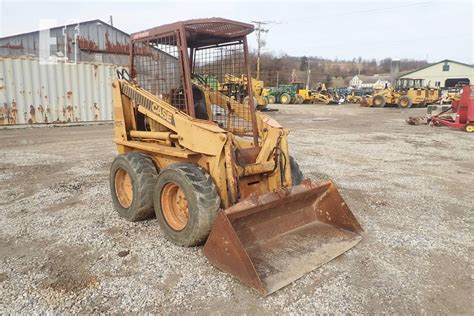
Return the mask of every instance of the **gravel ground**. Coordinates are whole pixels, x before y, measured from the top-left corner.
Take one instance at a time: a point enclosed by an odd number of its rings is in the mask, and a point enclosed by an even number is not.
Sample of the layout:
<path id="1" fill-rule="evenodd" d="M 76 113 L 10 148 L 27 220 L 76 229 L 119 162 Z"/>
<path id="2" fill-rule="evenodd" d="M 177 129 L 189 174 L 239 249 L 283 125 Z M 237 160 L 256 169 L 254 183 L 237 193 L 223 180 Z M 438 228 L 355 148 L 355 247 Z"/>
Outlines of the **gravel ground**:
<path id="1" fill-rule="evenodd" d="M 362 242 L 348 252 L 265 299 L 231 277 L 213 268 L 202 254 L 202 248 L 180 248 L 167 241 L 161 232 L 155 219 L 137 223 L 124 222 L 113 210 L 108 185 L 109 165 L 116 154 L 112 139 L 112 125 L 59 128 L 31 128 L 0 131 L 0 314 L 123 312 L 189 313 L 284 314 L 328 313 L 467 314 L 472 313 L 472 221 L 473 211 L 472 196 L 474 161 L 472 153 L 474 135 L 450 129 L 405 125 L 405 116 L 424 114 L 424 109 L 399 110 L 362 108 L 357 106 L 289 105 L 269 114 L 291 129 L 290 149 L 299 162 L 306 176 L 313 179 L 329 178 L 335 181 L 342 195 L 366 231 Z"/>

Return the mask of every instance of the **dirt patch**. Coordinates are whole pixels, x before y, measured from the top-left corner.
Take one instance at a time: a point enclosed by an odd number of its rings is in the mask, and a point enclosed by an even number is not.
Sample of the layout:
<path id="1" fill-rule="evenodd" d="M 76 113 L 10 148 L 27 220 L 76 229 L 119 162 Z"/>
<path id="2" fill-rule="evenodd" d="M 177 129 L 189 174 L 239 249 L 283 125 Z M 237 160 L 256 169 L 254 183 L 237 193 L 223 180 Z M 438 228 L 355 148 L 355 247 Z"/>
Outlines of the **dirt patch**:
<path id="1" fill-rule="evenodd" d="M 9 279 L 8 275 L 5 273 L 0 273 L 0 282 L 2 282 Z"/>
<path id="2" fill-rule="evenodd" d="M 99 283 L 99 278 L 91 273 L 91 268 L 98 258 L 96 254 L 89 253 L 86 248 L 74 246 L 66 246 L 62 246 L 56 247 L 55 251 L 48 253 L 45 264 L 42 268 L 48 275 L 41 283 L 41 287 L 64 293 L 77 292 L 92 287 L 96 287 Z"/>
<path id="3" fill-rule="evenodd" d="M 111 162 L 116 155 L 112 126 L 87 126 L 72 128 L 8 130 L 0 132 L 0 226 L 0 298 L 0 314 L 69 313 L 73 314 L 116 313 L 192 314 L 196 313 L 289 314 L 468 314 L 472 311 L 471 244 L 472 226 L 468 220 L 474 215 L 471 200 L 473 160 L 468 148 L 472 147 L 473 135 L 448 129 L 406 125 L 405 117 L 423 115 L 426 109 L 409 110 L 361 108 L 355 105 L 330 106 L 306 104 L 279 106 L 280 112 L 267 112 L 289 130 L 289 148 L 305 175 L 313 180 L 330 179 L 335 182 L 342 196 L 365 230 L 362 241 L 354 248 L 265 299 L 235 279 L 211 266 L 202 253 L 202 247 L 181 248 L 168 241 L 160 230 L 156 219 L 135 223 L 126 222 L 115 213 L 111 202 L 108 176 Z M 130 251 L 124 258 L 117 255 L 122 251 Z"/>

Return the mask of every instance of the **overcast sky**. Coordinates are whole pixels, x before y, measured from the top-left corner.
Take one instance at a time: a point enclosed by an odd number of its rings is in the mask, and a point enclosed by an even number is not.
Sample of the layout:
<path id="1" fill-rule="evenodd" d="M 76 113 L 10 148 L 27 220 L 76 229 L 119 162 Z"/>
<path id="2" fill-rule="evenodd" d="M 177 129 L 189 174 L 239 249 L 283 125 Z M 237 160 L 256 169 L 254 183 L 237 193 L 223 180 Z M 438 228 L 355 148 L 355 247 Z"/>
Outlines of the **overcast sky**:
<path id="1" fill-rule="evenodd" d="M 269 32 L 264 35 L 267 43 L 265 50 L 280 54 L 318 56 L 329 58 L 350 59 L 357 57 L 382 59 L 386 57 L 425 59 L 432 63 L 446 58 L 473 64 L 474 46 L 473 42 L 474 24 L 473 18 L 474 12 L 473 0 L 447 1 L 443 0 L 391 1 L 384 0 L 362 1 L 297 1 L 293 0 L 279 1 L 181 1 L 86 1 L 32 1 L 28 2 L 0 0 L 0 37 L 37 30 L 41 19 L 56 19 L 59 25 L 83 20 L 100 19 L 106 22 L 113 16 L 114 26 L 126 32 L 130 33 L 179 20 L 217 16 L 247 22 L 256 21 L 273 21 L 277 23 L 268 24 Z M 256 48 L 255 36 L 250 37 L 250 46 Z"/>

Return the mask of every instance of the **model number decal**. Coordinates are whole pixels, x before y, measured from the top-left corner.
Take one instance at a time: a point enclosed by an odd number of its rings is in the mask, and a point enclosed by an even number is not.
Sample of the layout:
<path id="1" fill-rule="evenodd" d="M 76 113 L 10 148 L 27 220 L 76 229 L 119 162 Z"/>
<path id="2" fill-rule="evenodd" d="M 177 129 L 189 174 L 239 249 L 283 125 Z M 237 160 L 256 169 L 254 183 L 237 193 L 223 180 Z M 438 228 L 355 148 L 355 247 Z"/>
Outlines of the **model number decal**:
<path id="1" fill-rule="evenodd" d="M 170 124 L 175 125 L 173 113 L 164 108 L 159 106 L 159 105 L 154 103 L 152 109 L 154 113 L 155 113 L 161 118 Z"/>

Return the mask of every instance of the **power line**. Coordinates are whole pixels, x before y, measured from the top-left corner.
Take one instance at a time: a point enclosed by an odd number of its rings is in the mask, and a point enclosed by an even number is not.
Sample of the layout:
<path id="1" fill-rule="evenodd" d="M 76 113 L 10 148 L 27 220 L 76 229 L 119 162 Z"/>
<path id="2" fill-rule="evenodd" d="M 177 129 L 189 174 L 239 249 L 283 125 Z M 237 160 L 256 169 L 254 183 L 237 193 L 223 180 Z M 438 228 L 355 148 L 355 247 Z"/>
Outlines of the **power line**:
<path id="1" fill-rule="evenodd" d="M 258 26 L 255 28 L 257 40 L 257 70 L 256 79 L 259 80 L 260 76 L 260 54 L 261 50 L 265 45 L 266 44 L 263 38 L 262 37 L 262 33 L 268 33 L 269 29 L 268 28 L 264 28 L 265 25 L 274 24 L 278 24 L 278 22 L 272 21 L 251 21 Z"/>

